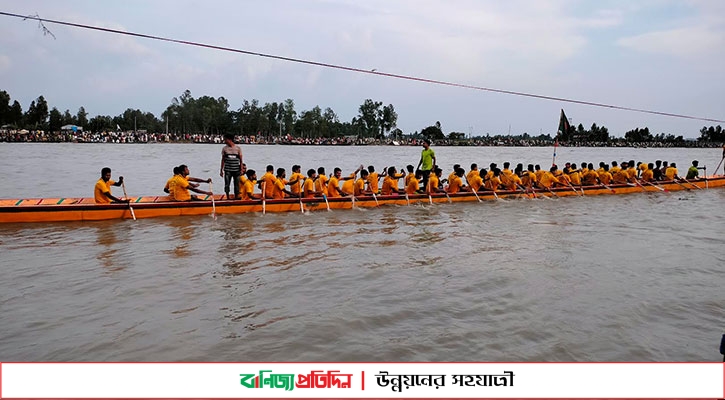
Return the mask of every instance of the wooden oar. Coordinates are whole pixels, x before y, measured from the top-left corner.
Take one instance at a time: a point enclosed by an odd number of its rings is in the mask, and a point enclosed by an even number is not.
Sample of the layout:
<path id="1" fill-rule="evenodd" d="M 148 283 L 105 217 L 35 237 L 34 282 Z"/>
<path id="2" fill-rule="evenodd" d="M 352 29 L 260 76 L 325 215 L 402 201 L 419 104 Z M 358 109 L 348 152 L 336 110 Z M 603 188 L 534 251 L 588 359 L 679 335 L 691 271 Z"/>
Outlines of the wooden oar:
<path id="1" fill-rule="evenodd" d="M 699 190 L 703 190 L 703 189 L 686 179 L 684 178 L 681 179 L 683 180 L 692 186 L 693 186 Z"/>
<path id="2" fill-rule="evenodd" d="M 559 196 L 555 193 L 554 193 L 550 187 L 545 188 L 555 197 L 559 198 Z"/>
<path id="3" fill-rule="evenodd" d="M 677 184 L 686 190 L 689 191 L 692 189 L 684 185 L 676 180 L 672 179 L 674 180 L 671 181 Z"/>
<path id="4" fill-rule="evenodd" d="M 568 183 L 568 185 L 574 192 L 575 193 L 579 196 L 584 196 L 578 192 L 571 183 Z"/>
<path id="5" fill-rule="evenodd" d="M 376 195 L 375 192 L 372 192 L 372 195 L 375 201 L 377 207 L 378 205 L 379 207 L 379 203 Z"/>
<path id="6" fill-rule="evenodd" d="M 529 194 L 529 190 L 522 186 L 517 183 L 514 184 L 520 189 L 518 190 L 520 190 L 527 194 Z M 535 195 L 536 196 L 534 192 L 534 197 L 535 199 Z M 531 196 L 528 197 L 531 198 Z M 533 194 L 533 191 L 532 192 Z"/>
<path id="7" fill-rule="evenodd" d="M 213 186 L 212 182 L 209 182 L 209 190 L 211 194 L 212 208 L 212 213 L 211 215 L 214 220 L 218 219 L 217 218 L 216 214 L 215 201 L 213 191 Z"/>
<path id="8" fill-rule="evenodd" d="M 263 215 L 267 214 L 266 213 L 266 181 L 262 183 L 262 199 L 263 211 Z"/>
<path id="9" fill-rule="evenodd" d="M 127 195 L 125 186 L 125 182 L 121 182 L 123 183 L 121 185 L 124 193 L 124 197 L 128 200 L 128 206 L 134 221 L 136 221 L 136 218 L 135 213 L 131 205 L 131 202 Z"/>
<path id="10" fill-rule="evenodd" d="M 482 202 L 482 201 L 477 193 L 477 192 L 472 186 L 471 189 L 478 201 L 478 202 Z"/>
<path id="11" fill-rule="evenodd" d="M 302 186 L 304 186 L 300 183 L 299 201 L 300 205 L 300 209 L 302 213 L 304 213 L 304 209 L 302 201 L 303 191 Z"/>
<path id="12" fill-rule="evenodd" d="M 607 185 L 603 183 L 600 183 L 601 186 L 609 190 L 613 193 L 617 193 L 616 192 L 614 189 Z"/>
<path id="13" fill-rule="evenodd" d="M 715 175 L 717 175 L 717 172 L 720 167 L 725 159 L 725 155 L 724 153 L 723 157 L 715 169 Z"/>
<path id="14" fill-rule="evenodd" d="M 408 206 L 410 206 L 410 202 L 408 193 L 406 192 L 408 191 L 405 191 L 405 195 L 406 201 Z"/>
<path id="15" fill-rule="evenodd" d="M 322 195 L 324 200 L 325 200 L 326 205 L 328 213 L 330 211 L 331 211 L 327 197 L 324 193 Z"/>
<path id="16" fill-rule="evenodd" d="M 444 190 L 444 192 L 448 202 L 451 203 L 452 203 L 451 199 L 448 194 L 447 191 Z"/>
<path id="17" fill-rule="evenodd" d="M 641 181 L 644 182 L 644 183 L 654 187 L 659 190 L 665 192 L 669 192 L 669 190 L 661 187 L 650 182 L 646 181 Z"/>

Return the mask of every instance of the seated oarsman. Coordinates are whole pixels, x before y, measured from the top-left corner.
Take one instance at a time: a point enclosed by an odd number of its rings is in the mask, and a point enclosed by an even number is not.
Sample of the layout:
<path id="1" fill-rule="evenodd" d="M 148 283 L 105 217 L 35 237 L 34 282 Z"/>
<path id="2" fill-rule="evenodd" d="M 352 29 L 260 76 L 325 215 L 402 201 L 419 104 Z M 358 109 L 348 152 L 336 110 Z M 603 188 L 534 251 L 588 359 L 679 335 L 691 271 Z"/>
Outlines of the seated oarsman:
<path id="1" fill-rule="evenodd" d="M 676 163 L 672 162 L 674 163 L 670 163 L 665 173 L 665 176 L 667 180 L 671 180 L 680 179 L 678 175 L 678 171 L 676 167 Z"/>
<path id="2" fill-rule="evenodd" d="M 581 164 L 580 173 L 580 177 L 583 178 L 589 171 L 588 165 L 586 162 L 582 162 Z"/>
<path id="3" fill-rule="evenodd" d="M 554 176 L 554 174 L 558 168 L 556 166 L 552 166 L 549 171 L 544 171 L 538 180 L 538 186 L 545 189 L 549 189 L 560 181 Z"/>
<path id="4" fill-rule="evenodd" d="M 617 174 L 616 173 L 620 171 L 621 169 L 618 164 L 617 161 L 612 161 L 611 165 L 612 165 L 609 171 L 613 176 Z"/>
<path id="5" fill-rule="evenodd" d="M 263 197 L 269 199 L 274 198 L 275 189 L 274 188 L 277 178 L 274 173 L 274 169 L 273 165 L 267 165 L 265 174 L 261 178 L 258 182 L 258 186 L 262 191 Z"/>
<path id="6" fill-rule="evenodd" d="M 447 192 L 451 194 L 457 193 L 465 189 L 463 182 L 464 170 L 460 167 L 455 170 L 454 175 L 450 175 L 450 178 L 448 182 Z"/>
<path id="7" fill-rule="evenodd" d="M 170 195 L 173 188 L 173 183 L 175 179 L 181 176 L 182 167 L 186 167 L 182 165 L 183 166 L 174 167 L 173 170 L 174 175 L 168 180 L 164 188 L 164 192 Z M 190 187 L 196 188 L 200 187 L 198 183 L 211 183 L 211 178 L 204 179 L 186 176 L 185 178 L 189 184 Z"/>
<path id="8" fill-rule="evenodd" d="M 315 190 L 315 186 L 317 175 L 316 171 L 313 169 L 309 169 L 307 172 L 308 178 L 304 181 L 303 188 L 303 196 L 306 198 L 312 198 L 318 196 L 322 196 L 323 193 Z"/>
<path id="9" fill-rule="evenodd" d="M 599 184 L 599 176 L 598 172 L 594 170 L 594 167 L 592 163 L 589 163 L 586 168 L 587 172 L 582 177 L 582 185 L 590 186 Z"/>
<path id="10" fill-rule="evenodd" d="M 662 161 L 660 160 L 656 160 L 655 165 L 653 170 L 653 174 L 654 180 L 659 181 L 663 179 L 661 168 Z"/>
<path id="11" fill-rule="evenodd" d="M 448 176 L 445 182 L 450 182 L 450 181 L 456 174 L 457 169 L 460 168 L 460 164 L 454 164 L 453 167 L 452 171 Z"/>
<path id="12" fill-rule="evenodd" d="M 698 167 L 699 163 L 697 160 L 693 160 L 692 163 L 691 167 L 689 167 L 685 179 L 689 180 L 692 179 L 699 179 L 699 169 L 705 169 L 702 167 Z"/>
<path id="13" fill-rule="evenodd" d="M 111 186 L 122 186 L 123 182 L 123 178 L 121 175 L 118 182 L 111 180 L 111 170 L 108 166 L 101 169 L 101 175 L 94 187 L 94 195 L 95 203 L 100 204 L 107 204 L 112 202 L 117 203 L 129 203 L 130 199 L 123 199 L 115 197 L 111 193 Z"/>
<path id="14" fill-rule="evenodd" d="M 630 182 L 630 178 L 629 174 L 627 170 L 628 165 L 626 162 L 622 162 L 621 167 L 614 173 L 613 174 L 613 182 L 616 184 L 624 184 Z"/>
<path id="15" fill-rule="evenodd" d="M 666 172 L 669 167 L 669 163 L 667 161 L 663 161 L 662 166 L 660 169 L 661 173 L 661 179 L 664 180 L 668 180 L 667 175 L 666 177 Z"/>
<path id="16" fill-rule="evenodd" d="M 277 171 L 276 179 L 273 183 L 273 189 L 274 187 L 272 198 L 275 199 L 283 199 L 286 197 L 299 197 L 299 194 L 296 195 L 290 191 L 286 189 L 287 182 L 286 177 L 286 170 L 283 168 L 278 168 Z"/>
<path id="17" fill-rule="evenodd" d="M 254 194 L 254 184 L 257 180 L 256 171 L 252 169 L 245 171 L 245 179 L 241 191 L 241 200 L 253 200 L 261 198 L 261 194 Z"/>
<path id="18" fill-rule="evenodd" d="M 484 183 L 483 179 L 481 176 L 480 171 L 476 171 L 478 172 L 475 174 L 470 175 L 471 177 L 469 181 L 468 179 L 468 188 L 472 191 L 476 191 L 476 192 L 480 191 L 483 187 Z"/>
<path id="19" fill-rule="evenodd" d="M 179 166 L 180 174 L 172 183 L 170 190 L 170 198 L 174 201 L 195 201 L 200 200 L 198 197 L 189 193 L 191 191 L 201 194 L 212 195 L 212 192 L 205 191 L 191 185 L 187 179 L 190 171 L 186 165 Z"/>
<path id="20" fill-rule="evenodd" d="M 240 189 L 243 189 L 245 184 L 248 179 L 247 175 L 246 174 L 247 168 L 245 163 L 242 163 L 241 167 L 240 182 Z"/>
<path id="21" fill-rule="evenodd" d="M 471 181 L 475 175 L 479 175 L 478 167 L 476 163 L 472 163 L 470 171 L 466 174 L 466 184 L 467 182 L 470 187 Z"/>
<path id="22" fill-rule="evenodd" d="M 527 189 L 529 189 L 536 185 L 537 179 L 536 175 L 534 172 L 534 165 L 528 163 L 527 170 L 522 173 L 521 177 L 522 185 Z"/>
<path id="23" fill-rule="evenodd" d="M 488 172 L 485 174 L 484 178 L 484 182 L 486 182 L 493 178 L 494 174 L 494 170 L 497 169 L 497 164 L 495 163 L 490 163 Z"/>
<path id="24" fill-rule="evenodd" d="M 335 167 L 333 171 L 333 175 L 331 176 L 327 185 L 327 196 L 331 198 L 341 197 L 343 194 L 340 189 L 340 185 L 339 182 L 351 179 L 350 177 L 342 178 L 342 171 L 339 167 Z M 359 170 L 352 174 L 351 174 L 353 178 Z"/>
<path id="25" fill-rule="evenodd" d="M 605 171 L 604 166 L 607 165 L 603 162 L 600 162 L 599 165 L 599 169 L 597 171 L 598 174 L 600 174 L 604 172 Z"/>
<path id="26" fill-rule="evenodd" d="M 638 177 L 641 177 L 642 172 L 643 172 L 648 169 L 652 169 L 650 168 L 649 168 L 647 163 L 641 162 L 637 162 Z"/>
<path id="27" fill-rule="evenodd" d="M 653 182 L 654 180 L 654 164 L 652 163 L 646 164 L 642 163 L 645 167 L 642 171 L 639 179 L 645 182 Z"/>
<path id="28" fill-rule="evenodd" d="M 442 174 L 442 170 L 440 168 L 436 167 L 430 175 L 428 180 L 426 192 L 429 194 L 437 193 L 441 190 L 439 188 L 440 178 Z"/>
<path id="29" fill-rule="evenodd" d="M 610 184 L 613 178 L 612 174 L 609 170 L 609 165 L 605 163 L 604 170 L 601 174 L 597 174 L 599 175 L 599 180 L 602 184 L 606 185 Z"/>
<path id="30" fill-rule="evenodd" d="M 572 185 L 581 186 L 582 171 L 578 169 L 576 169 L 576 164 L 572 163 L 568 171 L 568 175 L 570 179 L 570 181 Z"/>
<path id="31" fill-rule="evenodd" d="M 345 178 L 338 178 L 343 182 L 341 190 L 341 194 L 344 196 L 351 196 L 354 192 L 354 184 L 356 179 L 357 173 L 363 170 L 362 164 L 359 168 Z"/>
<path id="32" fill-rule="evenodd" d="M 364 169 L 360 171 L 360 178 L 354 181 L 354 185 L 353 192 L 355 196 L 370 195 L 373 193 L 372 190 L 369 190 L 370 183 L 369 176 L 369 170 Z M 368 190 L 366 190 L 366 186 L 368 186 Z"/>
<path id="33" fill-rule="evenodd" d="M 406 176 L 405 192 L 410 195 L 411 194 L 415 194 L 420 192 L 419 183 L 422 178 L 422 171 L 416 171 L 416 173 L 411 177 Z"/>
<path id="34" fill-rule="evenodd" d="M 627 168 L 626 169 L 629 177 L 629 181 L 631 182 L 635 182 L 638 175 L 638 171 L 635 165 L 635 164 L 634 160 L 630 160 L 627 164 Z"/>
<path id="35" fill-rule="evenodd" d="M 414 166 L 409 164 L 409 165 L 406 166 L 406 168 L 408 172 L 405 178 L 404 183 L 405 187 L 407 188 L 409 183 L 412 178 L 415 178 L 415 173 Z"/>
<path id="36" fill-rule="evenodd" d="M 559 170 L 557 167 L 556 169 L 553 173 L 555 177 L 558 181 L 554 182 L 554 186 L 560 186 L 564 187 L 572 185 L 569 176 L 563 170 Z"/>
<path id="37" fill-rule="evenodd" d="M 379 192 L 379 175 L 375 170 L 374 166 L 371 165 L 367 167 L 368 174 L 367 175 L 367 180 L 368 186 L 370 191 L 376 194 Z"/>
<path id="38" fill-rule="evenodd" d="M 539 164 L 536 164 L 535 166 L 535 170 L 536 182 L 539 182 L 544 174 L 547 172 L 541 168 Z"/>
<path id="39" fill-rule="evenodd" d="M 292 192 L 294 197 L 300 197 L 302 186 L 302 181 L 304 180 L 304 176 L 301 172 L 301 165 L 292 165 L 292 173 L 287 184 L 290 188 L 290 192 Z"/>
<path id="40" fill-rule="evenodd" d="M 328 179 L 325 173 L 325 167 L 319 167 L 317 171 L 317 176 L 315 180 L 315 191 L 321 196 L 327 196 L 328 192 Z"/>
<path id="41" fill-rule="evenodd" d="M 511 174 L 505 187 L 508 190 L 517 190 L 522 184 L 523 183 L 519 175 L 520 174 L 513 173 L 515 174 Z M 523 166 L 520 167 L 523 168 Z"/>
<path id="42" fill-rule="evenodd" d="M 381 193 L 383 195 L 387 195 L 398 194 L 400 193 L 398 180 L 404 177 L 404 174 L 398 174 L 396 167 L 388 167 L 386 171 L 386 176 L 383 182 Z"/>
<path id="43" fill-rule="evenodd" d="M 493 171 L 488 171 L 491 178 L 484 181 L 484 187 L 490 191 L 496 191 L 500 190 L 501 182 L 501 171 L 498 167 L 494 167 Z"/>

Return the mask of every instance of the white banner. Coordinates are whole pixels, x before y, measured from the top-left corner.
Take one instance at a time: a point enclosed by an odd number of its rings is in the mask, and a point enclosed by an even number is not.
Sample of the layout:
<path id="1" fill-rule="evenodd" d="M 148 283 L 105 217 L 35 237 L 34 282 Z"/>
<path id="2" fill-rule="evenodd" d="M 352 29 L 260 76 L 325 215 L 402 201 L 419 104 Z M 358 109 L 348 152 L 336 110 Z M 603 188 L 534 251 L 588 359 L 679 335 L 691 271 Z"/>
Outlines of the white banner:
<path id="1" fill-rule="evenodd" d="M 637 398 L 669 398 L 712 399 L 725 397 L 725 364 L 721 363 L 1 363 L 0 368 L 0 398 L 316 398 Z"/>

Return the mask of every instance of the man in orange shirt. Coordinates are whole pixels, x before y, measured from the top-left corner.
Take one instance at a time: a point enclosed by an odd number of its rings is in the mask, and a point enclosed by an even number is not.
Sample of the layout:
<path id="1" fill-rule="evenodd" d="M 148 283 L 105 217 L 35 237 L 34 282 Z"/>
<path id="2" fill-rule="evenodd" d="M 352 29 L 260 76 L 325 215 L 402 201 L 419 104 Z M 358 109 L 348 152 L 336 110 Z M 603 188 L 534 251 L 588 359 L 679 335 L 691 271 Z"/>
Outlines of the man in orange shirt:
<path id="1" fill-rule="evenodd" d="M 130 199 L 123 200 L 112 195 L 110 186 L 121 186 L 123 183 L 123 176 L 120 177 L 118 182 L 111 180 L 111 169 L 108 167 L 104 167 L 101 171 L 101 177 L 96 183 L 94 189 L 94 194 L 95 202 L 99 204 L 107 204 L 112 202 L 117 203 L 129 203 Z"/>

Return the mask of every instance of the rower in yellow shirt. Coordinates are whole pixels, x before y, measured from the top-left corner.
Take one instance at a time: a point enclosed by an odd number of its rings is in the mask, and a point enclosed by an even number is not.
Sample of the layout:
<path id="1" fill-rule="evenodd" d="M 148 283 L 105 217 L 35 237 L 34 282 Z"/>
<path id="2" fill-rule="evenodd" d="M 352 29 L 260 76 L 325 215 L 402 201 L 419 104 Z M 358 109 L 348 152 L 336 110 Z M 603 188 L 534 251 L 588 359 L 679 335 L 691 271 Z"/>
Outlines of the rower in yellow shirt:
<path id="1" fill-rule="evenodd" d="M 253 200 L 261 198 L 261 195 L 254 195 L 254 183 L 257 179 L 256 175 L 256 171 L 252 169 L 245 171 L 245 179 L 242 187 L 241 194 L 241 200 Z"/>
<path id="2" fill-rule="evenodd" d="M 558 169 L 553 165 L 549 171 L 544 171 L 541 176 L 538 180 L 538 185 L 543 188 L 549 189 L 556 184 L 560 181 L 554 176 L 554 172 Z"/>
<path id="3" fill-rule="evenodd" d="M 644 164 L 640 164 L 645 166 L 641 173 L 640 180 L 644 181 L 645 182 L 653 182 L 654 180 L 654 164 L 652 163 L 646 164 L 642 163 Z"/>
<path id="4" fill-rule="evenodd" d="M 536 184 L 537 180 L 537 176 L 534 172 L 534 168 L 533 164 L 528 164 L 527 167 L 527 171 L 524 171 L 521 178 L 522 184 L 525 188 L 529 189 Z"/>
<path id="5" fill-rule="evenodd" d="M 455 171 L 455 173 L 451 176 L 449 182 L 448 180 L 448 185 L 447 192 L 451 194 L 457 193 L 464 189 L 462 178 L 464 175 L 463 169 L 459 167 Z"/>
<path id="6" fill-rule="evenodd" d="M 442 171 L 439 167 L 436 167 L 429 177 L 427 186 L 427 190 L 426 190 L 428 194 L 438 193 L 440 189 L 438 189 L 440 178 Z"/>
<path id="7" fill-rule="evenodd" d="M 303 188 L 303 194 L 305 198 L 312 198 L 316 196 L 322 196 L 322 192 L 315 191 L 315 185 L 317 174 L 314 169 L 309 169 L 307 172 L 308 178 L 304 181 Z"/>
<path id="8" fill-rule="evenodd" d="M 207 191 L 201 190 L 189 183 L 187 178 L 190 173 L 188 167 L 185 165 L 180 165 L 179 167 L 180 174 L 174 182 L 170 191 L 170 199 L 176 201 L 182 201 L 201 200 L 194 195 L 190 195 L 189 191 L 207 195 L 212 195 L 212 193 Z M 208 182 L 211 182 L 210 177 Z"/>
<path id="9" fill-rule="evenodd" d="M 421 178 L 422 180 L 422 173 L 421 171 L 417 171 L 413 176 L 408 179 L 408 176 L 406 176 L 406 193 L 409 194 L 416 194 L 419 190 L 419 182 Z M 480 175 L 479 178 L 480 180 Z"/>
<path id="10" fill-rule="evenodd" d="M 263 190 L 263 197 L 270 199 L 274 198 L 275 192 L 275 182 L 277 178 L 274 174 L 274 169 L 273 165 L 267 165 L 266 172 L 258 182 L 259 188 Z"/>
<path id="11" fill-rule="evenodd" d="M 675 164 L 674 162 L 669 164 L 669 166 L 666 170 L 665 175 L 667 179 L 667 180 L 671 180 L 680 179 L 678 175 L 678 171 L 676 167 L 676 162 Z"/>
<path id="12" fill-rule="evenodd" d="M 410 180 L 416 177 L 415 176 L 414 166 L 409 164 L 409 165 L 406 166 L 408 173 L 405 178 L 404 183 L 404 185 L 407 189 Z"/>
<path id="13" fill-rule="evenodd" d="M 388 167 L 381 191 L 381 195 L 390 195 L 396 193 L 400 193 L 398 180 L 404 177 L 404 174 L 398 174 L 395 167 Z"/>
<path id="14" fill-rule="evenodd" d="M 613 176 L 623 168 L 619 167 L 617 161 L 612 161 L 612 165 L 609 171 Z"/>
<path id="15" fill-rule="evenodd" d="M 273 199 L 283 199 L 288 196 L 293 197 L 299 197 L 299 194 L 296 195 L 290 191 L 286 189 L 287 182 L 286 177 L 286 170 L 283 168 L 278 168 L 276 178 L 273 184 L 274 191 L 273 192 Z"/>
<path id="16" fill-rule="evenodd" d="M 301 172 L 301 165 L 292 165 L 292 173 L 289 180 L 287 184 L 288 184 L 290 188 L 290 192 L 294 194 L 295 197 L 299 197 L 302 190 L 302 181 L 304 180 L 304 176 Z"/>
<path id="17" fill-rule="evenodd" d="M 120 177 L 118 182 L 111 180 L 111 169 L 107 167 L 102 168 L 100 178 L 96 183 L 94 187 L 94 199 L 97 204 L 107 204 L 112 202 L 117 203 L 129 203 L 130 199 L 123 199 L 115 197 L 111 193 L 111 186 L 115 186 L 118 187 L 123 185 L 123 176 Z"/>
<path id="18" fill-rule="evenodd" d="M 628 164 L 625 162 L 623 162 L 621 168 L 620 168 L 614 173 L 613 174 L 613 182 L 616 184 L 621 184 L 628 183 L 630 180 L 629 174 L 627 170 Z"/>
<path id="19" fill-rule="evenodd" d="M 478 173 L 471 175 L 471 180 L 468 180 L 468 184 L 471 190 L 474 191 L 478 192 L 484 184 L 483 179 L 478 171 L 476 172 Z"/>
<path id="20" fill-rule="evenodd" d="M 479 175 L 479 177 L 480 177 L 477 164 L 472 162 L 470 171 L 466 174 L 466 181 L 470 187 L 472 180 L 473 180 L 475 175 Z"/>
<path id="21" fill-rule="evenodd" d="M 315 181 L 315 191 L 321 194 L 319 196 L 326 196 L 328 193 L 328 179 L 325 173 L 325 167 L 319 167 L 317 171 L 317 178 Z"/>
<path id="22" fill-rule="evenodd" d="M 582 178 L 582 185 L 589 186 L 597 185 L 599 182 L 599 178 L 600 174 L 592 167 L 594 167 L 592 163 L 589 163 L 587 167 L 587 172 Z M 602 170 L 603 173 L 607 171 Z"/>
<path id="23" fill-rule="evenodd" d="M 365 190 L 366 184 L 369 184 L 369 172 L 364 169 L 360 171 L 360 178 L 354 181 L 354 196 L 368 195 L 373 193 Z"/>
<path id="24" fill-rule="evenodd" d="M 613 176 L 609 170 L 609 167 L 606 163 L 604 166 L 604 171 L 600 174 L 598 174 L 599 180 L 602 184 L 606 185 L 610 184 L 613 178 Z"/>
<path id="25" fill-rule="evenodd" d="M 377 194 L 379 191 L 379 175 L 375 170 L 374 166 L 371 165 L 367 167 L 368 173 L 367 182 L 369 186 L 369 190 L 373 193 Z"/>

